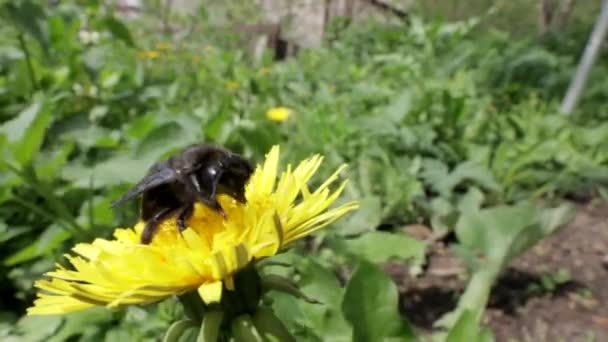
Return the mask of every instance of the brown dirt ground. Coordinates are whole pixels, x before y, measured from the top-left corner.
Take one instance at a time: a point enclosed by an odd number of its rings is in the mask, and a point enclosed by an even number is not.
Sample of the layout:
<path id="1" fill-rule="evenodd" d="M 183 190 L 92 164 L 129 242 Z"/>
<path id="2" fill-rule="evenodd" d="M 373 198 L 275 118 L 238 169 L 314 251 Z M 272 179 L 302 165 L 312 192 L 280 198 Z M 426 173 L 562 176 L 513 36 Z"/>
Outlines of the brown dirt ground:
<path id="1" fill-rule="evenodd" d="M 581 341 L 608 342 L 608 204 L 596 205 L 580 205 L 575 219 L 561 231 L 545 240 L 517 258 L 493 289 L 489 306 L 482 321 L 492 329 L 497 342 L 518 341 L 534 342 L 555 341 L 577 342 Z M 441 242 L 436 242 L 430 249 L 426 269 L 423 275 L 415 279 L 410 278 L 402 264 L 391 263 L 384 267 L 399 285 L 401 311 L 421 333 L 432 331 L 432 322 L 452 310 L 466 283 L 462 276 L 465 272 L 458 258 Z M 406 228 L 415 235 L 425 235 L 425 227 L 417 225 Z M 570 274 L 561 280 L 556 277 L 560 273 Z"/>

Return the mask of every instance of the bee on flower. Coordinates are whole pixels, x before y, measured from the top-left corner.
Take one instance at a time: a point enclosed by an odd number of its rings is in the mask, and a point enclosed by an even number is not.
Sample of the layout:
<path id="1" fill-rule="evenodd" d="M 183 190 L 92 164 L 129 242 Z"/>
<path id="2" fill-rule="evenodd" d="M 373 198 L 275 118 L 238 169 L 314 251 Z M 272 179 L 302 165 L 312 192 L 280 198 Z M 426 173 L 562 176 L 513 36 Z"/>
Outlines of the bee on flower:
<path id="1" fill-rule="evenodd" d="M 60 314 L 100 306 L 111 308 L 157 302 L 175 295 L 188 299 L 182 304 L 189 305 L 199 300 L 204 309 L 200 334 L 217 337 L 223 327 L 230 326 L 232 336 L 272 326 L 270 333 L 281 341 L 293 341 L 280 321 L 270 310 L 261 306 L 262 279 L 256 268 L 258 262 L 285 250 L 292 243 L 325 227 L 358 207 L 358 203 L 353 201 L 331 208 L 332 204 L 338 199 L 345 187 L 346 181 L 330 189 L 346 166 L 342 165 L 316 189 L 310 189 L 307 184 L 323 163 L 323 156 L 315 155 L 301 162 L 293 169 L 289 164 L 284 172 L 278 173 L 279 147 L 275 146 L 269 151 L 263 164 L 257 166 L 245 187 L 245 203 L 240 202 L 227 195 L 218 196 L 218 200 L 225 212 L 225 217 L 209 207 L 197 203 L 185 229 L 180 233 L 173 218 L 160 223 L 154 238 L 150 244 L 139 243 L 145 223 L 141 222 L 131 228 L 119 228 L 114 231 L 114 238 L 108 240 L 99 238 L 90 243 L 78 243 L 66 257 L 70 267 L 58 265 L 56 269 L 45 274 L 46 278 L 34 283 L 40 291 L 32 307 L 27 310 L 29 315 Z M 280 277 L 276 275 L 264 284 L 276 283 Z"/>

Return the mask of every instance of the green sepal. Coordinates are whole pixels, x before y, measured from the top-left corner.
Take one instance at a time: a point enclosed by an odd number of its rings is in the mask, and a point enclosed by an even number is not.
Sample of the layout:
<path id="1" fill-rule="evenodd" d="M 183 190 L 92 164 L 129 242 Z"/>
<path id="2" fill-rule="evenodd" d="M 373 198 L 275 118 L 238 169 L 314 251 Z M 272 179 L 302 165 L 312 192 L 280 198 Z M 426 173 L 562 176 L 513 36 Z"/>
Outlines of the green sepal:
<path id="1" fill-rule="evenodd" d="M 214 342 L 218 341 L 219 336 L 223 318 L 224 316 L 224 312 L 215 310 L 206 312 L 203 318 L 200 331 L 197 338 L 197 342 Z"/>
<path id="2" fill-rule="evenodd" d="M 283 323 L 270 308 L 263 307 L 259 307 L 255 313 L 251 317 L 254 325 L 257 330 L 265 340 L 285 342 L 294 342 L 296 341 L 295 337 L 291 334 Z"/>
<path id="3" fill-rule="evenodd" d="M 257 330 L 253 323 L 249 314 L 244 314 L 232 320 L 231 325 L 231 332 L 235 342 L 263 342 L 263 338 Z"/>
<path id="4" fill-rule="evenodd" d="M 309 303 L 314 304 L 320 304 L 320 302 L 314 299 L 309 297 L 302 292 L 298 287 L 296 283 L 289 279 L 281 276 L 275 275 L 267 275 L 262 278 L 262 287 L 264 293 L 273 290 L 285 293 L 304 300 Z"/>
<path id="5" fill-rule="evenodd" d="M 198 326 L 193 320 L 187 319 L 183 319 L 185 320 L 180 320 L 173 323 L 171 325 L 166 332 L 162 342 L 174 342 L 179 341 L 180 338 L 187 329 Z"/>

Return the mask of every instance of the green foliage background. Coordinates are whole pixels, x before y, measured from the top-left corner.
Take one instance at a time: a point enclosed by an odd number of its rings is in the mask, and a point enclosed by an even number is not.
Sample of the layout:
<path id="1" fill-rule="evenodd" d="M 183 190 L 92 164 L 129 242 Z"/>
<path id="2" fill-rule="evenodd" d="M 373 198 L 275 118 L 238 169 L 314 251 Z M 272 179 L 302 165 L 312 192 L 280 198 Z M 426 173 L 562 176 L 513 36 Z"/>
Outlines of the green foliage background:
<path id="1" fill-rule="evenodd" d="M 156 160 L 188 144 L 203 141 L 217 142 L 259 161 L 273 144 L 281 144 L 288 163 L 317 152 L 326 155 L 325 173 L 344 162 L 349 163 L 347 199 L 361 200 L 361 210 L 316 237 L 311 245 L 278 257 L 293 264 L 293 268 L 277 270 L 293 277 L 307 295 L 324 303 L 318 306 L 276 294 L 268 300 L 300 340 L 362 341 L 413 340 L 414 332 L 397 308 L 398 289 L 378 265 L 391 259 L 409 260 L 412 273 L 423 272 L 426 243 L 399 232 L 398 225 L 419 221 L 431 226 L 436 239 L 453 234 L 458 241 L 453 246 L 469 265 L 470 281 L 455 310 L 437 323 L 437 334 L 426 338 L 459 342 L 467 336 L 489 341 L 491 333 L 477 326 L 491 287 L 511 259 L 567 222 L 572 213 L 563 198 L 582 195 L 605 196 L 608 179 L 608 109 L 606 101 L 608 66 L 604 61 L 596 66 L 578 112 L 570 118 L 559 114 L 557 105 L 568 84 L 592 22 L 590 18 L 578 17 L 564 30 L 542 37 L 488 29 L 488 23 L 502 13 L 454 22 L 424 20 L 414 15 L 407 23 L 387 25 L 371 22 L 349 25 L 347 20 L 336 22 L 322 48 L 302 52 L 298 57 L 276 64 L 268 55 L 257 65 L 238 46 L 237 36 L 205 25 L 203 12 L 199 33 L 177 39 L 162 31 L 159 21 L 147 15 L 128 24 L 99 4 L 78 5 L 67 1 L 51 7 L 32 1 L 3 1 L 0 31 L 0 280 L 0 339 L 9 341 L 122 340 L 158 340 L 170 323 L 180 317 L 182 308 L 172 299 L 158 305 L 113 312 L 100 309 L 65 316 L 22 317 L 35 296 L 31 285 L 75 243 L 108 236 L 114 227 L 129 225 L 136 221 L 136 205 L 112 211 L 108 206 Z M 266 120 L 265 111 L 276 106 L 290 107 L 294 113 L 284 124 Z M 334 274 L 345 271 L 353 276 L 344 284 Z M 84 36 L 97 31 L 98 41 Z"/>

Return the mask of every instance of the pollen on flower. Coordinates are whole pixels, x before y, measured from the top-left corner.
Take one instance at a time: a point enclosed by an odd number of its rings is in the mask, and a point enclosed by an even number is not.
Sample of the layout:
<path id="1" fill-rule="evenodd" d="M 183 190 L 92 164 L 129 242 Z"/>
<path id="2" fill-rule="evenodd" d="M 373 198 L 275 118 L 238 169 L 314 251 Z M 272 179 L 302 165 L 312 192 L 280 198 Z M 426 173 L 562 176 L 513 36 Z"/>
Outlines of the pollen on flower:
<path id="1" fill-rule="evenodd" d="M 219 196 L 218 200 L 226 212 L 227 219 L 223 219 L 217 212 L 201 204 L 197 204 L 185 230 L 179 233 L 174 218 L 169 218 L 161 223 L 150 245 L 143 245 L 138 242 L 145 223 L 141 222 L 129 229 L 116 229 L 113 240 L 97 239 L 90 243 L 82 243 L 75 246 L 68 257 L 71 267 L 60 266 L 34 285 L 41 290 L 33 306 L 27 310 L 29 314 L 47 314 L 64 313 L 96 306 L 117 307 L 127 305 L 157 302 L 171 296 L 196 291 L 207 304 L 222 300 L 222 288 L 233 289 L 235 275 L 258 260 L 275 255 L 289 243 L 316 232 L 359 206 L 355 201 L 330 208 L 344 188 L 345 182 L 334 186 L 343 167 L 338 168 L 319 188 L 311 189 L 306 185 L 321 165 L 323 158 L 317 155 L 303 161 L 294 168 L 289 166 L 282 173 L 278 173 L 279 148 L 275 145 L 267 155 L 263 164 L 257 166 L 246 187 L 246 203 L 242 204 L 227 196 Z"/>

